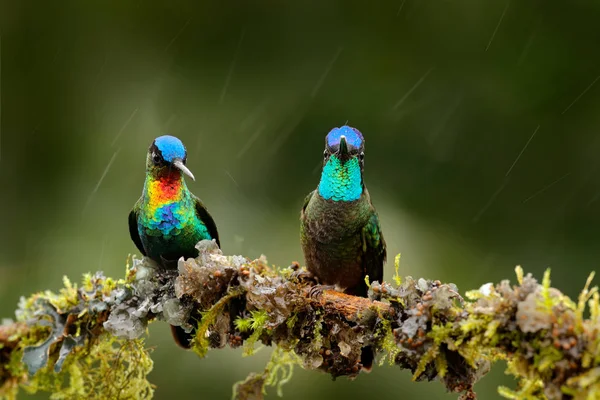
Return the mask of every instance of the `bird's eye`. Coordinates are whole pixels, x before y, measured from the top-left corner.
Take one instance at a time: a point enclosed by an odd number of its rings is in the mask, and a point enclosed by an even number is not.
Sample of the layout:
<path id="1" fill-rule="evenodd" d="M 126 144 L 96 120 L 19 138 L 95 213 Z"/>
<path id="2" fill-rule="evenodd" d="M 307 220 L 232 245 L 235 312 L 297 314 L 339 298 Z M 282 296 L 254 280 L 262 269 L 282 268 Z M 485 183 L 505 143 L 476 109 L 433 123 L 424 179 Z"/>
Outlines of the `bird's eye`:
<path id="1" fill-rule="evenodd" d="M 361 152 L 359 155 L 360 161 L 364 161 L 364 152 Z"/>
<path id="2" fill-rule="evenodd" d="M 153 162 L 155 163 L 159 163 L 161 160 L 161 158 L 159 154 L 158 153 L 154 153 L 152 154 Z"/>
<path id="3" fill-rule="evenodd" d="M 324 150 L 323 155 L 324 159 L 327 159 L 328 155 L 328 154 L 327 150 Z"/>

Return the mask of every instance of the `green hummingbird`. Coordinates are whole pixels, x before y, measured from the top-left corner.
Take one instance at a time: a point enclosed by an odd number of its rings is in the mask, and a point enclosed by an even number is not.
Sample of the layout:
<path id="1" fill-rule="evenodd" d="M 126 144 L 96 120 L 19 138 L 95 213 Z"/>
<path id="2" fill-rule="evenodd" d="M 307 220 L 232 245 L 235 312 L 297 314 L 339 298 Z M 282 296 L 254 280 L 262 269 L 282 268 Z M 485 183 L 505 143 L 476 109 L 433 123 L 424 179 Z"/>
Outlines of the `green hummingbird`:
<path id="1" fill-rule="evenodd" d="M 185 147 L 179 139 L 173 136 L 165 135 L 155 139 L 149 148 L 146 159 L 146 176 L 141 197 L 135 204 L 129 215 L 129 230 L 131 238 L 140 252 L 155 261 L 164 268 L 175 268 L 180 257 L 196 257 L 199 252 L 194 246 L 203 239 L 214 240 L 220 246 L 216 224 L 204 205 L 187 187 L 184 178 L 185 174 L 195 181 L 193 174 L 186 166 L 187 154 Z M 180 347 L 189 348 L 192 334 L 186 332 L 180 327 L 171 326 L 174 339 Z"/>
<path id="2" fill-rule="evenodd" d="M 383 269 L 386 259 L 386 245 L 383 237 L 377 212 L 371 202 L 370 196 L 363 179 L 365 139 L 359 130 L 348 126 L 331 129 L 326 137 L 322 172 L 318 187 L 305 198 L 301 213 L 301 243 L 308 270 L 316 276 L 322 284 L 332 286 L 349 294 L 366 297 L 368 289 L 365 279 L 368 274 L 369 281 L 383 281 Z M 373 360 L 373 350 L 367 347 L 363 350 L 362 363 L 364 368 L 369 369 Z"/>

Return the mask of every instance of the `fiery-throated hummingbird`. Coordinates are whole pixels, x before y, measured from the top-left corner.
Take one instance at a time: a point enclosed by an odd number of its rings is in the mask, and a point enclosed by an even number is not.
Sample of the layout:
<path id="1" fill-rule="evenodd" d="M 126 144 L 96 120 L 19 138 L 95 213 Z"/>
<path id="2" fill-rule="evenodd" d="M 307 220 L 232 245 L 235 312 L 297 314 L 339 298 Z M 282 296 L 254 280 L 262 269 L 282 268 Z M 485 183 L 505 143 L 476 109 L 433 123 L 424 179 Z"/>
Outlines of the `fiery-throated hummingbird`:
<path id="1" fill-rule="evenodd" d="M 195 180 L 194 176 L 186 166 L 187 152 L 182 142 L 176 137 L 165 135 L 155 139 L 149 148 L 146 160 L 146 175 L 142 195 L 136 203 L 129 215 L 129 229 L 131 238 L 141 253 L 155 261 L 164 268 L 175 268 L 180 257 L 195 257 L 199 254 L 195 246 L 202 239 L 214 240 L 220 246 L 217 228 L 213 219 L 201 201 L 189 191 L 184 179 L 184 174 Z M 180 327 L 171 326 L 174 339 L 180 347 L 189 348 L 192 334 L 186 332 Z"/>

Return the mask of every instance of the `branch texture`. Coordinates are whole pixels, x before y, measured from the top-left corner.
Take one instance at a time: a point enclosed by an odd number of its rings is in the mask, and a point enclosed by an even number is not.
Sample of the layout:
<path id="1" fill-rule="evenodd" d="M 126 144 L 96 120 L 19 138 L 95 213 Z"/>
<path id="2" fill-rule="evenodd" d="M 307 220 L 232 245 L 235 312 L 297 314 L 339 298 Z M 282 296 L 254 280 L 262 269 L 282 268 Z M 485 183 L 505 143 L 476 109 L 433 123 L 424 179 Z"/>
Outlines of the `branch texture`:
<path id="1" fill-rule="evenodd" d="M 500 395 L 514 399 L 600 399 L 600 300 L 596 286 L 590 290 L 591 276 L 576 303 L 551 286 L 548 270 L 541 284 L 517 267 L 517 283 L 486 284 L 476 291 L 467 292 L 464 301 L 455 285 L 408 277 L 401 281 L 396 258 L 395 284 L 374 282 L 367 298 L 354 297 L 331 290 L 315 290 L 313 277 L 297 264 L 278 271 L 269 266 L 265 258 L 249 260 L 241 256 L 224 256 L 212 241 L 198 243 L 200 254 L 196 259 L 179 260 L 178 270 L 160 270 L 150 260 L 132 258 L 124 279 L 116 281 L 98 273 L 85 275 L 79 288 L 65 278 L 65 286 L 59 293 L 43 292 L 22 300 L 16 313 L 16 321 L 0 325 L 0 397 L 14 398 L 20 388 L 30 392 L 51 391 L 54 399 L 76 395 L 91 398 L 151 398 L 154 387 L 145 379 L 153 365 L 142 338 L 150 321 L 161 320 L 196 332 L 192 348 L 202 358 L 210 348 L 243 347 L 246 355 L 251 355 L 257 342 L 275 347 L 271 360 L 262 373 L 255 373 L 233 387 L 237 399 L 261 399 L 267 386 L 281 387 L 290 378 L 294 365 L 320 370 L 334 377 L 347 376 L 355 379 L 360 373 L 361 348 L 369 345 L 377 351 L 380 365 L 386 362 L 411 371 L 415 381 L 438 379 L 450 391 L 459 393 L 462 399 L 476 398 L 472 386 L 489 371 L 490 362 L 508 360 L 508 371 L 520 380 L 516 389 L 499 388 Z"/>

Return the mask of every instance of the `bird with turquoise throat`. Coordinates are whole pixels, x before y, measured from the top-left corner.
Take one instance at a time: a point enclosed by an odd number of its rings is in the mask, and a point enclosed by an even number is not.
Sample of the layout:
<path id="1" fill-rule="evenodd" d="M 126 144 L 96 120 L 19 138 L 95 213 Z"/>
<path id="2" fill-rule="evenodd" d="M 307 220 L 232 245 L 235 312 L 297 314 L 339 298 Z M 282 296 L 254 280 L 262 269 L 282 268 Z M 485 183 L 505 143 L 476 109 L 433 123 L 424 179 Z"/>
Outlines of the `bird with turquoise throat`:
<path id="1" fill-rule="evenodd" d="M 140 252 L 156 262 L 163 268 L 171 269 L 176 268 L 179 257 L 189 258 L 198 256 L 198 251 L 195 246 L 201 240 L 215 240 L 220 247 L 218 232 L 214 221 L 201 201 L 189 191 L 184 178 L 185 174 L 195 181 L 194 174 L 186 167 L 187 153 L 182 142 L 176 137 L 165 135 L 155 139 L 149 148 L 146 159 L 146 175 L 142 194 L 129 215 L 129 229 L 131 238 Z M 173 336 L 177 344 L 184 348 L 190 348 L 190 342 L 194 332 L 185 332 L 184 328 L 171 326 Z"/>
<path id="2" fill-rule="evenodd" d="M 365 279 L 367 275 L 370 282 L 377 281 L 381 282 L 383 278 L 383 269 L 386 258 L 386 246 L 382 233 L 378 216 L 363 180 L 365 139 L 359 130 L 348 126 L 332 129 L 326 137 L 323 166 L 319 186 L 305 198 L 301 213 L 301 243 L 308 270 L 317 277 L 321 284 L 331 286 L 353 295 L 367 297 L 368 289 Z M 372 348 L 364 347 L 360 361 L 364 370 L 370 370 L 374 356 Z"/>

